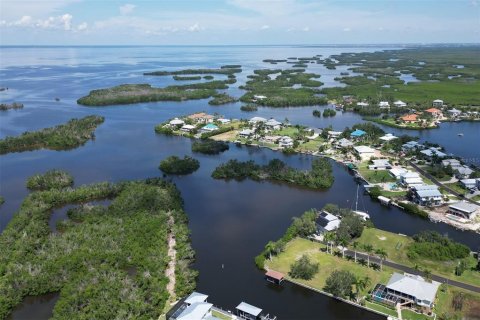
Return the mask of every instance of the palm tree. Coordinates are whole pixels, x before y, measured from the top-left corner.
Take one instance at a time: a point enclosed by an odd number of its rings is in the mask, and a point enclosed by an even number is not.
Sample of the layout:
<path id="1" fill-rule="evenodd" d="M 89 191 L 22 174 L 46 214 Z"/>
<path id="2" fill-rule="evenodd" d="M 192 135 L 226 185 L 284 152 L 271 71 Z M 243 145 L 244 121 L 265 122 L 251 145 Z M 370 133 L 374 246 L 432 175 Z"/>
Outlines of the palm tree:
<path id="1" fill-rule="evenodd" d="M 426 268 L 424 270 L 423 268 L 423 273 L 426 280 L 431 280 L 432 276 L 432 274 L 431 270 L 430 270 Z"/>
<path id="2" fill-rule="evenodd" d="M 357 278 L 355 284 L 356 288 L 357 302 L 359 293 L 369 286 L 371 284 L 371 280 L 370 277 L 366 276 L 363 278 Z"/>
<path id="3" fill-rule="evenodd" d="M 333 254 L 333 242 L 335 235 L 333 233 L 329 232 L 328 232 L 324 234 L 324 240 L 327 244 L 327 254 L 328 252 L 330 244 L 331 246 L 331 252 L 329 253 Z"/>
<path id="4" fill-rule="evenodd" d="M 380 268 L 382 271 L 382 263 L 386 258 L 388 256 L 387 252 L 383 249 L 378 249 L 374 252 L 380 257 Z"/>
<path id="5" fill-rule="evenodd" d="M 342 247 L 342 258 L 345 258 L 345 253 L 346 247 L 348 243 L 347 240 L 343 239 L 341 239 L 340 242 L 339 242 Z"/>
<path id="6" fill-rule="evenodd" d="M 269 256 L 269 260 L 273 259 L 272 258 L 272 253 L 275 249 L 275 243 L 271 241 L 269 241 L 265 246 L 265 250 L 268 252 Z"/>
<path id="7" fill-rule="evenodd" d="M 373 250 L 373 246 L 369 244 L 367 244 L 363 246 L 365 251 L 367 252 L 367 264 L 368 268 L 370 266 L 369 264 L 370 254 Z"/>
<path id="8" fill-rule="evenodd" d="M 357 250 L 356 250 L 359 245 L 360 244 L 356 241 L 355 240 L 352 244 L 352 245 L 354 249 L 354 260 L 356 264 L 357 261 Z"/>

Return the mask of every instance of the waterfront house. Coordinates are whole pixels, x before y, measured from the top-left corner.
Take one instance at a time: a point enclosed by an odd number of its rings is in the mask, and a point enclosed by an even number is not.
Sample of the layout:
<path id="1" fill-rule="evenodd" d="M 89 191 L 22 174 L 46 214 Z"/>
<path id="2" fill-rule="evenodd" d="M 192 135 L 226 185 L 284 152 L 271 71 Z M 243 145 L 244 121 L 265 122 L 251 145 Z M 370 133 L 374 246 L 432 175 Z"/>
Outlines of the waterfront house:
<path id="1" fill-rule="evenodd" d="M 200 112 L 202 113 L 196 113 L 188 116 L 186 117 L 196 123 L 209 123 L 213 122 L 214 116 L 206 114 L 205 112 Z"/>
<path id="2" fill-rule="evenodd" d="M 341 131 L 328 131 L 328 138 L 332 138 L 336 139 L 339 138 L 342 133 Z"/>
<path id="3" fill-rule="evenodd" d="M 407 105 L 406 103 L 400 100 L 398 100 L 393 103 L 395 107 L 406 107 Z"/>
<path id="4" fill-rule="evenodd" d="M 431 148 L 420 151 L 421 154 L 423 154 L 423 156 L 429 160 L 432 160 L 435 156 L 438 158 L 442 158 L 446 157 L 446 154 L 440 151 L 436 148 L 431 147 Z"/>
<path id="5" fill-rule="evenodd" d="M 343 97 L 342 95 L 343 102 L 347 104 L 350 104 L 354 102 L 354 97 L 353 97 L 350 95 L 344 95 Z"/>
<path id="6" fill-rule="evenodd" d="M 402 305 L 403 307 L 408 306 L 421 312 L 427 313 L 431 313 L 433 308 L 437 292 L 441 283 L 434 281 L 428 282 L 420 276 L 405 273 L 404 275 L 394 272 L 392 276 L 386 285 L 378 284 L 376 286 L 372 292 L 372 300 L 394 306 L 398 304 Z"/>
<path id="7" fill-rule="evenodd" d="M 442 195 L 438 188 L 438 186 L 434 185 L 419 185 L 413 187 L 413 200 L 417 203 L 422 206 L 438 206 L 442 204 Z"/>
<path id="8" fill-rule="evenodd" d="M 261 319 L 261 315 L 262 309 L 256 307 L 247 303 L 243 302 L 242 302 L 236 307 L 237 313 L 237 315 L 241 318 L 239 319 L 254 320 Z"/>
<path id="9" fill-rule="evenodd" d="M 336 144 L 336 147 L 340 149 L 352 147 L 353 146 L 353 142 L 345 138 L 341 138 Z"/>
<path id="10" fill-rule="evenodd" d="M 207 302 L 208 296 L 197 292 L 193 292 L 186 298 L 182 299 L 167 313 L 166 318 L 169 320 L 187 320 L 196 319 L 200 320 L 207 319 L 212 316 L 212 310 L 213 304 Z"/>
<path id="11" fill-rule="evenodd" d="M 444 104 L 444 101 L 439 99 L 437 99 L 433 101 L 432 106 L 438 108 L 442 108 Z"/>
<path id="12" fill-rule="evenodd" d="M 469 178 L 473 171 L 471 168 L 465 165 L 461 165 L 454 168 L 453 168 L 455 173 L 454 173 L 456 178 L 459 179 L 465 179 Z"/>
<path id="13" fill-rule="evenodd" d="M 276 144 L 281 138 L 281 136 L 276 135 L 274 136 L 266 136 L 261 139 L 261 141 L 265 142 L 266 143 Z"/>
<path id="14" fill-rule="evenodd" d="M 349 135 L 353 138 L 359 138 L 365 135 L 366 133 L 365 131 L 358 129 L 354 131 Z"/>
<path id="15" fill-rule="evenodd" d="M 267 96 L 261 95 L 254 95 L 253 99 L 254 98 L 256 100 L 263 100 L 267 98 Z"/>
<path id="16" fill-rule="evenodd" d="M 416 114 L 409 114 L 407 115 L 406 115 L 402 117 L 401 118 L 402 121 L 406 123 L 410 123 L 417 122 L 418 120 L 418 115 Z"/>
<path id="17" fill-rule="evenodd" d="M 245 129 L 241 131 L 240 131 L 238 135 L 240 135 L 238 136 L 244 138 L 248 138 L 255 133 L 254 132 L 254 131 L 250 129 Z"/>
<path id="18" fill-rule="evenodd" d="M 398 180 L 400 180 L 401 176 L 406 173 L 407 173 L 407 170 L 403 168 L 399 167 L 394 168 L 390 169 L 389 168 L 389 172 L 392 176 Z"/>
<path id="19" fill-rule="evenodd" d="M 421 144 L 420 144 L 416 141 L 412 140 L 402 145 L 402 150 L 405 152 L 409 151 L 413 149 L 422 149 L 425 147 Z"/>
<path id="20" fill-rule="evenodd" d="M 463 179 L 459 181 L 462 186 L 466 189 L 471 190 L 475 189 L 477 186 L 477 179 Z"/>
<path id="21" fill-rule="evenodd" d="M 462 201 L 449 205 L 448 213 L 470 220 L 475 218 L 478 213 L 480 208 L 479 206 L 469 202 L 463 201 Z"/>
<path id="22" fill-rule="evenodd" d="M 447 111 L 450 116 L 450 117 L 454 118 L 459 117 L 462 113 L 463 112 L 457 109 L 453 108 L 454 109 L 451 109 Z"/>
<path id="23" fill-rule="evenodd" d="M 273 270 L 269 270 L 265 275 L 265 279 L 270 282 L 278 285 L 279 284 L 284 280 L 284 275 L 281 273 Z"/>
<path id="24" fill-rule="evenodd" d="M 365 107 L 368 107 L 369 105 L 368 103 L 364 102 L 358 102 L 357 105 L 357 107 L 363 107 L 361 108 Z"/>
<path id="25" fill-rule="evenodd" d="M 372 170 L 384 170 L 391 169 L 392 167 L 392 166 L 387 159 L 375 159 L 377 160 L 372 160 L 373 164 L 371 165 L 369 165 L 369 169 Z"/>
<path id="26" fill-rule="evenodd" d="M 414 188 L 412 187 L 423 185 L 423 181 L 420 176 L 417 172 L 407 171 L 403 173 L 400 173 L 400 183 L 404 186 L 408 188 Z"/>
<path id="27" fill-rule="evenodd" d="M 267 122 L 267 119 L 266 119 L 262 117 L 254 117 L 249 120 L 249 124 L 255 125 L 259 123 L 263 123 Z"/>
<path id="28" fill-rule="evenodd" d="M 283 148 L 289 148 L 293 147 L 293 139 L 288 136 L 282 136 L 278 141 L 279 146 Z"/>
<path id="29" fill-rule="evenodd" d="M 443 115 L 442 111 L 436 108 L 430 108 L 424 111 L 431 115 L 434 119 L 442 118 L 443 116 Z"/>
<path id="30" fill-rule="evenodd" d="M 443 167 L 447 167 L 449 164 L 454 170 L 456 167 L 460 167 L 461 165 L 460 161 L 456 159 L 446 159 L 442 160 L 442 165 Z"/>
<path id="31" fill-rule="evenodd" d="M 398 138 L 399 137 L 397 137 L 390 133 L 389 133 L 385 135 L 379 138 L 379 139 L 387 142 Z"/>
<path id="32" fill-rule="evenodd" d="M 173 128 L 179 128 L 185 124 L 186 123 L 182 120 L 177 118 L 172 119 L 174 120 L 169 121 L 169 126 Z"/>
<path id="33" fill-rule="evenodd" d="M 375 150 L 370 147 L 366 146 L 355 146 L 354 149 L 358 155 L 359 155 L 362 160 L 368 160 L 372 157 L 375 156 Z"/>
<path id="34" fill-rule="evenodd" d="M 390 106 L 389 102 L 387 101 L 380 101 L 378 106 L 381 108 L 389 108 Z"/>
<path id="35" fill-rule="evenodd" d="M 194 130 L 195 128 L 195 126 L 186 124 L 182 126 L 180 130 L 186 132 L 190 132 Z"/>
<path id="36" fill-rule="evenodd" d="M 323 234 L 323 233 L 335 230 L 339 227 L 340 223 L 340 218 L 326 211 L 322 211 L 319 215 L 316 221 L 317 231 L 318 234 Z"/>
<path id="37" fill-rule="evenodd" d="M 210 123 L 205 126 L 201 128 L 201 132 L 210 132 L 215 131 L 219 129 L 219 127 L 212 123 Z"/>
<path id="38" fill-rule="evenodd" d="M 269 119 L 269 120 L 265 122 L 265 126 L 270 129 L 273 130 L 279 130 L 281 128 L 282 124 L 282 123 L 272 118 Z"/>
<path id="39" fill-rule="evenodd" d="M 229 123 L 232 121 L 229 119 L 224 118 L 220 118 L 215 121 L 217 121 L 222 124 L 224 125 Z"/>

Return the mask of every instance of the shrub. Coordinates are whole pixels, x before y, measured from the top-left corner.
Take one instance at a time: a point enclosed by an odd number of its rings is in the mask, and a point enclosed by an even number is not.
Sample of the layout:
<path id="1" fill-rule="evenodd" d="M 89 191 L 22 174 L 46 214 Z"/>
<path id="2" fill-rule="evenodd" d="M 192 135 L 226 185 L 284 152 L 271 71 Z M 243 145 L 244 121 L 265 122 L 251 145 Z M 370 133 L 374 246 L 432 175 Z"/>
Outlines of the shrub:
<path id="1" fill-rule="evenodd" d="M 352 287 L 356 282 L 356 278 L 354 274 L 348 271 L 340 270 L 334 270 L 327 279 L 324 289 L 326 291 L 337 297 L 346 298 L 352 294 Z"/>
<path id="2" fill-rule="evenodd" d="M 409 245 L 407 253 L 412 258 L 419 256 L 437 261 L 445 261 L 457 259 L 462 259 L 468 257 L 470 253 L 470 249 L 465 245 L 454 241 L 434 231 L 424 231 L 412 236 L 415 242 Z"/>
<path id="3" fill-rule="evenodd" d="M 218 141 L 207 139 L 206 140 L 198 141 L 194 141 L 192 144 L 191 151 L 206 154 L 218 154 L 225 151 L 229 149 L 229 147 L 228 143 L 222 141 Z"/>
<path id="4" fill-rule="evenodd" d="M 74 180 L 72 175 L 67 172 L 59 170 L 54 169 L 46 172 L 45 174 L 37 174 L 33 176 L 28 179 L 26 184 L 28 189 L 37 191 L 44 190 L 57 189 L 61 189 L 73 186 Z"/>
<path id="5" fill-rule="evenodd" d="M 161 170 L 165 173 L 170 174 L 184 175 L 192 173 L 199 169 L 200 165 L 199 161 L 193 158 L 186 156 L 182 159 L 176 156 L 171 156 L 161 161 L 159 168 Z"/>

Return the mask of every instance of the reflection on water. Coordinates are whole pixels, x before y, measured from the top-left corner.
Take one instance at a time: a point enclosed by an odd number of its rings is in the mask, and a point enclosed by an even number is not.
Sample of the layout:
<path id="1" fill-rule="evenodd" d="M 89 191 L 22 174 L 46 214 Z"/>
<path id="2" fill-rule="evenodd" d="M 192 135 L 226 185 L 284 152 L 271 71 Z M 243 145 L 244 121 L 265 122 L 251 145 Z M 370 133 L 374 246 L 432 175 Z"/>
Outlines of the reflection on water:
<path id="1" fill-rule="evenodd" d="M 53 314 L 53 308 L 59 297 L 59 293 L 51 293 L 40 296 L 29 296 L 23 299 L 22 303 L 17 306 L 13 311 L 11 315 L 6 319 L 10 320 L 46 320 L 51 318 Z"/>

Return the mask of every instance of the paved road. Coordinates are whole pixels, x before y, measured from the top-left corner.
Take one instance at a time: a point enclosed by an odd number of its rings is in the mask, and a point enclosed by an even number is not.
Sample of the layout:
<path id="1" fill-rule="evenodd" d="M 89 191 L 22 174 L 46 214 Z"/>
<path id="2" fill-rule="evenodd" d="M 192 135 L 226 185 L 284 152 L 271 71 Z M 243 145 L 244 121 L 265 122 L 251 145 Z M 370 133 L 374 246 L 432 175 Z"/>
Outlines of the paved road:
<path id="1" fill-rule="evenodd" d="M 412 162 L 410 161 L 409 160 L 409 164 L 423 175 L 427 177 L 429 179 L 436 185 L 445 189 L 456 196 L 461 198 L 467 201 L 477 205 L 480 205 L 480 203 L 474 201 L 470 199 L 465 197 L 464 194 L 462 194 L 454 190 L 438 181 L 437 179 L 427 172 Z"/>
<path id="2" fill-rule="evenodd" d="M 480 287 L 475 286 L 468 284 L 445 278 L 440 276 L 435 275 L 431 274 L 431 279 L 438 282 L 443 283 L 478 293 L 480 293 Z M 388 260 L 384 260 L 382 264 L 408 273 L 423 276 L 422 272 L 413 268 L 402 265 Z M 380 258 L 374 256 L 370 256 L 370 263 L 374 262 L 375 263 L 380 264 Z M 357 259 L 362 258 L 367 260 L 368 255 L 364 253 L 357 252 Z M 346 250 L 344 254 L 354 257 L 354 251 L 350 250 Z"/>

